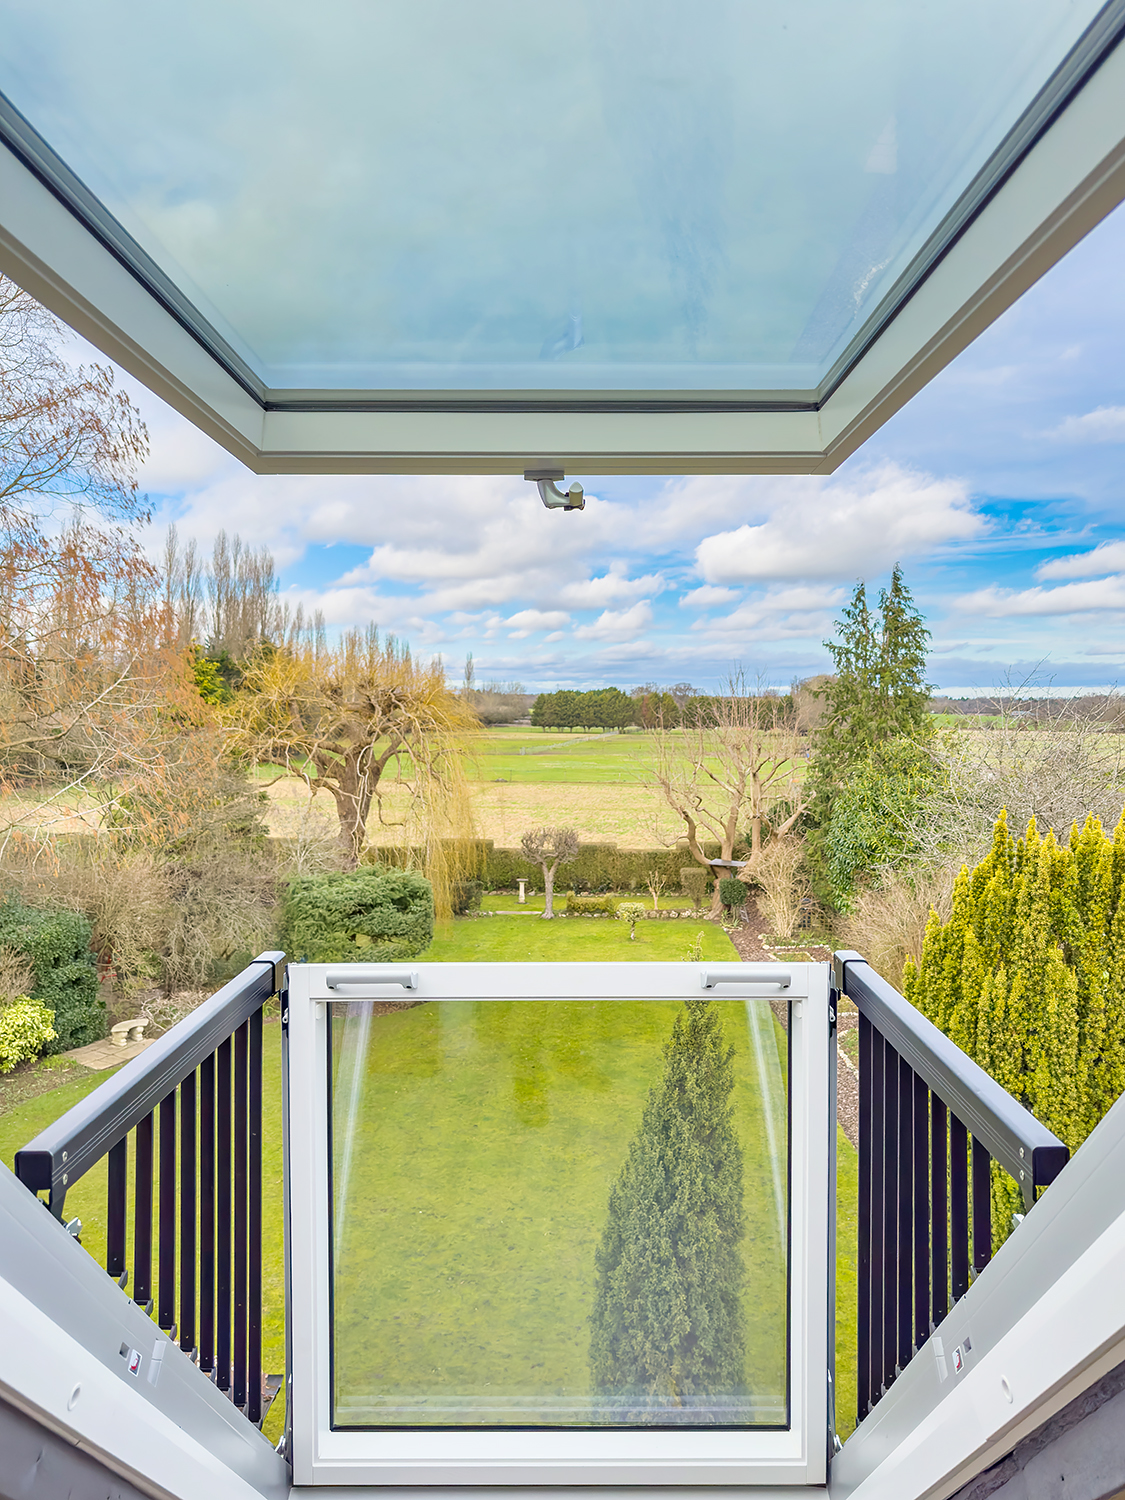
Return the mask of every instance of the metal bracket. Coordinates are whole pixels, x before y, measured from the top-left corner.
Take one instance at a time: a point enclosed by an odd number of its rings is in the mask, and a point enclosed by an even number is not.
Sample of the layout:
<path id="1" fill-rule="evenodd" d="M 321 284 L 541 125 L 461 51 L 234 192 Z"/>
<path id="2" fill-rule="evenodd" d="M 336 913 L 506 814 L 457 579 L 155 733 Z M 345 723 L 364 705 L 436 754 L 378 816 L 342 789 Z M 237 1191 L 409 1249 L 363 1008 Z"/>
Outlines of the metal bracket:
<path id="1" fill-rule="evenodd" d="M 565 493 L 558 488 L 556 481 L 561 480 L 565 477 L 562 470 L 554 470 L 525 470 L 525 480 L 536 483 L 542 502 L 546 508 L 571 511 L 584 509 L 584 493 L 582 485 L 574 480 Z"/>

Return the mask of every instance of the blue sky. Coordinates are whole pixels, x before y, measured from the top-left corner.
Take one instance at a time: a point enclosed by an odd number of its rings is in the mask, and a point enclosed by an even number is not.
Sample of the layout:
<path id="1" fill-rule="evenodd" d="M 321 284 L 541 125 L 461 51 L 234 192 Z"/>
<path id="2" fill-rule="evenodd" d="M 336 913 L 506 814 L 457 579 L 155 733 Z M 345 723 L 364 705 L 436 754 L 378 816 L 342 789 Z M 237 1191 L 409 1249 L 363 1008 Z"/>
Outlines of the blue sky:
<path id="1" fill-rule="evenodd" d="M 934 633 L 929 677 L 939 689 L 972 694 L 1030 674 L 1060 690 L 1125 682 L 1125 213 L 1119 211 L 1097 229 L 832 477 L 608 478 L 583 473 L 587 510 L 571 515 L 543 510 L 533 487 L 516 478 L 254 476 L 150 394 L 126 379 L 149 421 L 153 452 L 142 479 L 155 509 L 151 538 L 154 556 L 170 519 L 207 549 L 221 526 L 274 550 L 286 598 L 323 610 L 334 628 L 375 621 L 425 654 L 441 652 L 453 676 L 472 650 L 478 678 L 518 679 L 529 689 L 682 680 L 713 687 L 736 665 L 780 685 L 827 667 L 822 641 L 857 578 L 877 588 L 899 560 Z"/>

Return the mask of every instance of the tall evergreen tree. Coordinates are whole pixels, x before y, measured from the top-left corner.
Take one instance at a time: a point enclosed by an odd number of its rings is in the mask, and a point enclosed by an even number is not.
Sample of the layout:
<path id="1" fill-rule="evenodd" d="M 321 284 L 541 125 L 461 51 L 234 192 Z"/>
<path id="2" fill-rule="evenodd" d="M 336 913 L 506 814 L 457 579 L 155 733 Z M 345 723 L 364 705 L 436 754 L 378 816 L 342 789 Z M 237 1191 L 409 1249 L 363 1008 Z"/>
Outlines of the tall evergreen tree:
<path id="1" fill-rule="evenodd" d="M 875 745 L 896 737 L 921 742 L 932 736 L 932 724 L 928 709 L 931 690 L 924 677 L 930 634 L 903 579 L 901 565 L 895 565 L 889 587 L 880 591 L 877 614 L 868 603 L 865 584 L 859 582 L 837 625 L 837 638 L 824 643 L 833 658 L 835 678 L 822 689 L 827 711 L 817 735 L 816 770 L 819 779 L 828 786 L 838 786 Z"/>
<path id="2" fill-rule="evenodd" d="M 745 1331 L 741 1295 L 745 1273 L 741 1244 L 744 1233 L 742 1152 L 732 1124 L 733 1049 L 724 1045 L 721 1019 L 711 1001 L 687 1001 L 664 1048 L 664 1078 L 651 1092 L 625 1164 L 610 1196 L 607 1219 L 597 1254 L 590 1358 L 595 1402 L 608 1421 L 699 1424 L 720 1420 L 720 1411 L 745 1393 Z"/>

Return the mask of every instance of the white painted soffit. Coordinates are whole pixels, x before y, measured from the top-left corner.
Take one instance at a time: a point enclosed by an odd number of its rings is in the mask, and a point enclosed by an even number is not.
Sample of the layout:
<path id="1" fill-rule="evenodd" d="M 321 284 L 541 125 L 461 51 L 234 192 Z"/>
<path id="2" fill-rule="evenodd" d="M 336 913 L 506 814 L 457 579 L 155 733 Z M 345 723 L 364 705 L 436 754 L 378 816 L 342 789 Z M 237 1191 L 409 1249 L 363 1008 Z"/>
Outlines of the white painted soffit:
<path id="1" fill-rule="evenodd" d="M 945 220 L 818 388 L 801 391 L 385 391 L 267 388 L 240 364 L 180 290 L 152 269 L 127 235 L 11 107 L 0 113 L 7 149 L 0 151 L 0 269 L 257 473 L 513 473 L 546 468 L 572 473 L 830 473 L 1125 197 L 1125 48 L 1117 44 L 1125 25 L 1125 2 L 1108 5 Z"/>

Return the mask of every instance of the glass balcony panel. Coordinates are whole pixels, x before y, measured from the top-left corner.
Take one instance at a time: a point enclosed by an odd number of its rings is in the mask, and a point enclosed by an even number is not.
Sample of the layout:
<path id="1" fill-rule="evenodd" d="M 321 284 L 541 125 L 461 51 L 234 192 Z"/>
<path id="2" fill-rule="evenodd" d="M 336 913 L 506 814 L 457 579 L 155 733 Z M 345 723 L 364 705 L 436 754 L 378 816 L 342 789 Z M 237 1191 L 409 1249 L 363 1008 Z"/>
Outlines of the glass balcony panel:
<path id="1" fill-rule="evenodd" d="M 735 1000 L 353 1001 L 329 1005 L 332 1428 L 693 1427 L 783 1428 L 788 1424 L 789 1190 L 788 1040 L 766 999 Z"/>
<path id="2" fill-rule="evenodd" d="M 761 392 L 808 397 L 883 307 L 886 296 L 1101 8 L 1095 0 L 945 0 L 931 6 L 881 0 L 770 5 L 742 0 L 601 0 L 552 5 L 516 0 L 328 0 L 323 4 L 149 6 L 130 0 L 4 1 L 0 89 L 269 389 L 444 391 Z"/>

